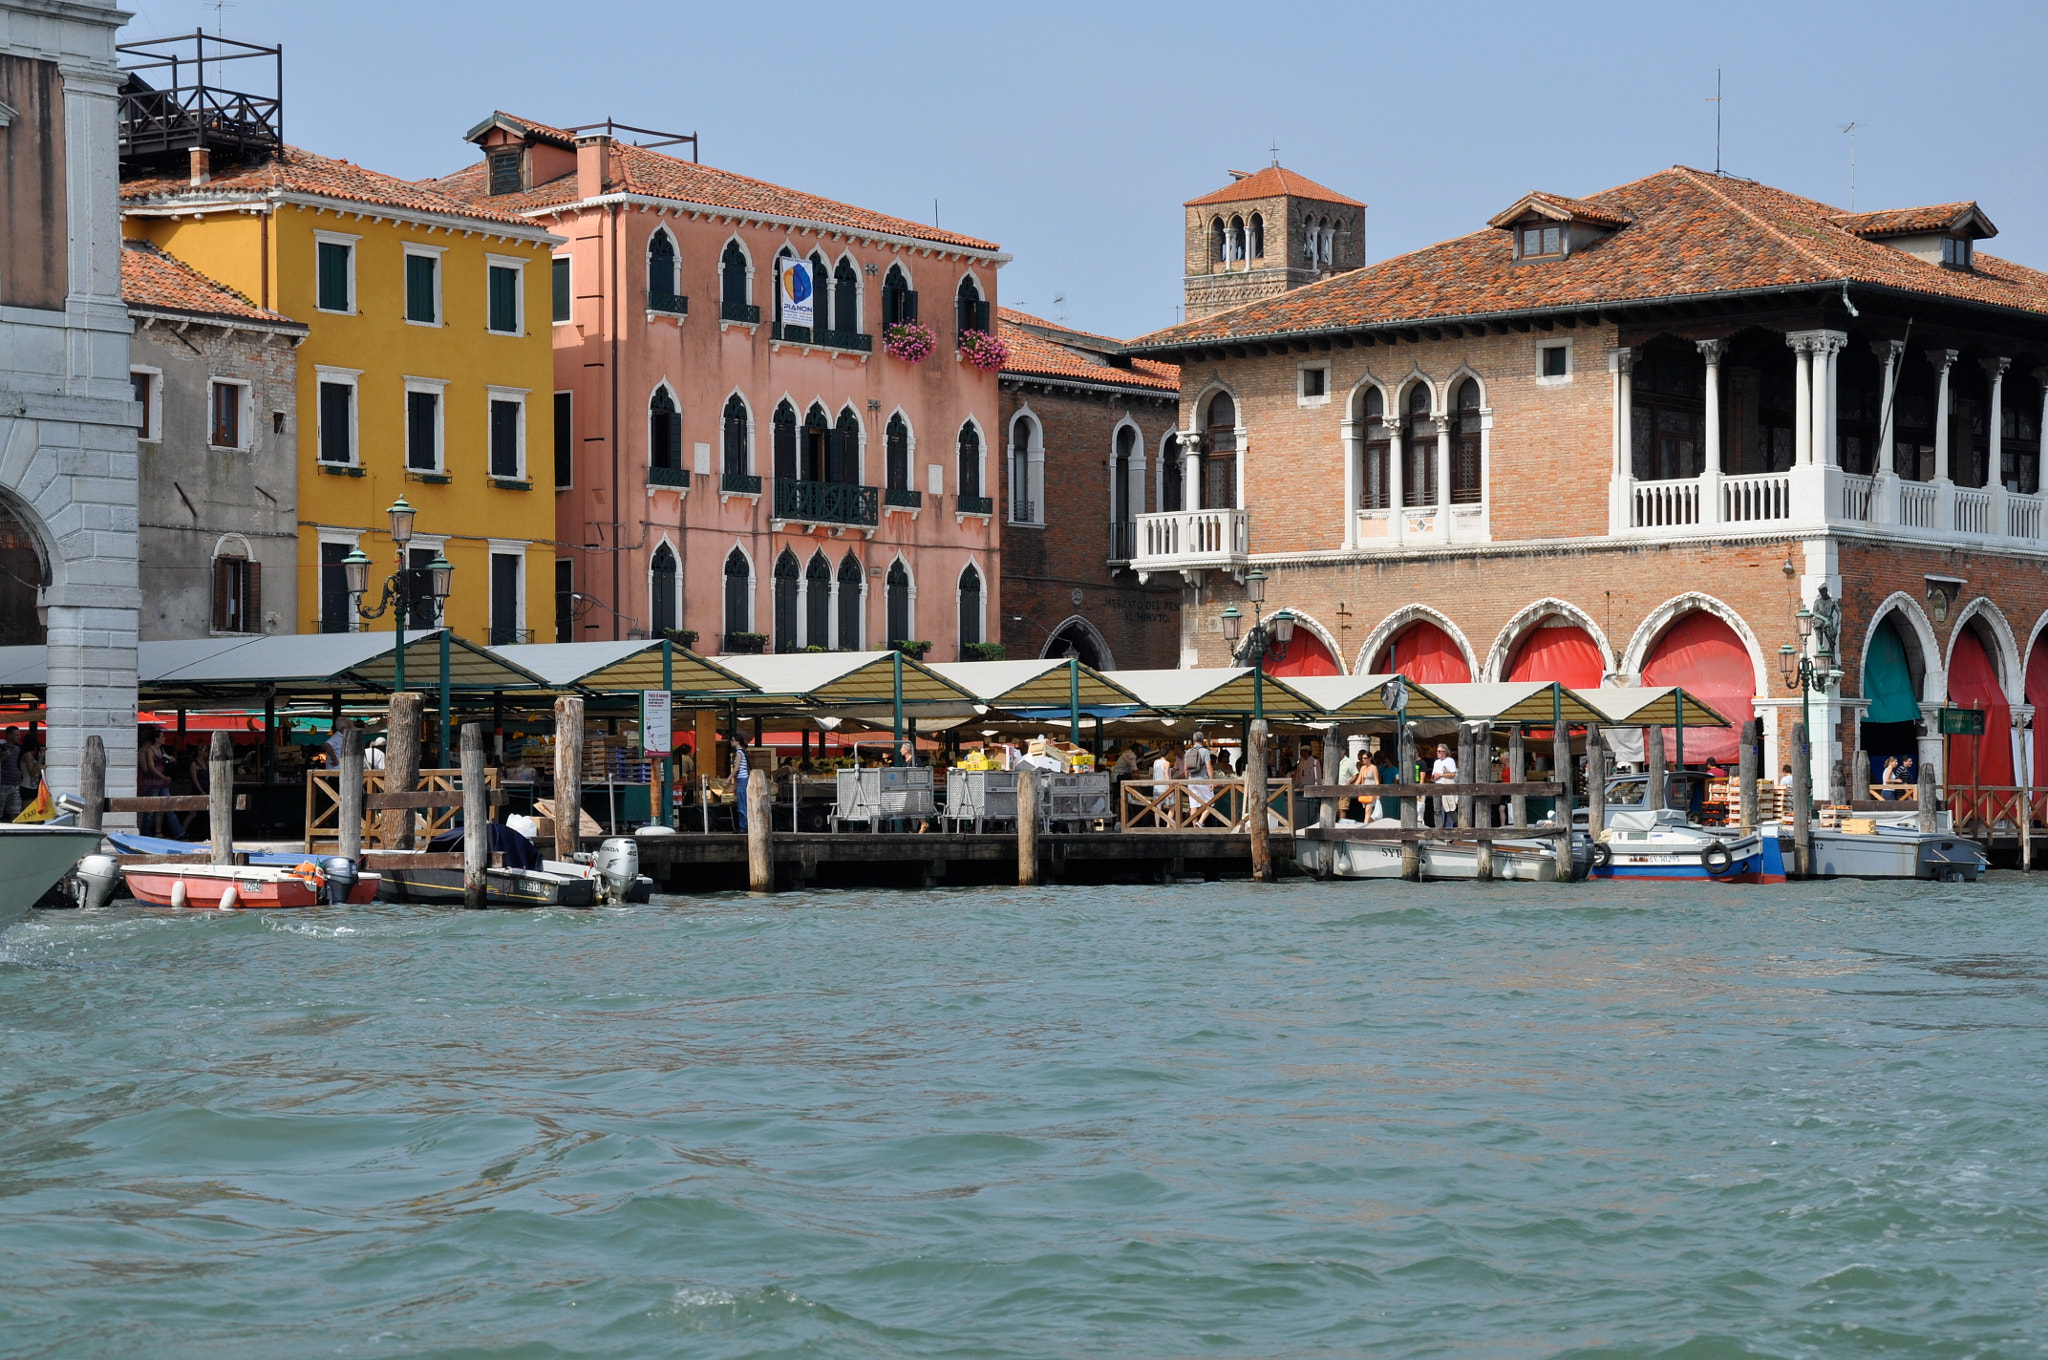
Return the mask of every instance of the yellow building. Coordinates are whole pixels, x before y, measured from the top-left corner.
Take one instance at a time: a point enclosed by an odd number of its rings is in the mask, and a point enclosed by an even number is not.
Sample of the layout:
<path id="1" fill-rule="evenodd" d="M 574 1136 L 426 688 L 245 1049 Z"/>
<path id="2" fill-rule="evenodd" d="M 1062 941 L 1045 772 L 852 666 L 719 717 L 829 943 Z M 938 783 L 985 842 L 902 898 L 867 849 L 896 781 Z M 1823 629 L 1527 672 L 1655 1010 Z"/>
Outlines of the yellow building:
<path id="1" fill-rule="evenodd" d="M 396 561 L 385 509 L 402 496 L 417 510 L 409 566 L 423 566 L 441 551 L 456 570 L 444 620 L 462 636 L 497 643 L 535 641 L 553 615 L 556 459 L 550 256 L 559 239 L 526 220 L 288 146 L 281 153 L 211 174 L 196 152 L 193 175 L 129 177 L 121 185 L 124 229 L 256 302 L 307 324 L 309 335 L 295 353 L 298 416 L 296 438 L 299 593 L 291 632 L 388 630 L 396 618 L 359 619 L 344 586 L 342 560 L 358 545 L 375 563 L 365 604 L 373 605 Z M 255 412 L 254 420 L 283 422 L 286 415 Z"/>

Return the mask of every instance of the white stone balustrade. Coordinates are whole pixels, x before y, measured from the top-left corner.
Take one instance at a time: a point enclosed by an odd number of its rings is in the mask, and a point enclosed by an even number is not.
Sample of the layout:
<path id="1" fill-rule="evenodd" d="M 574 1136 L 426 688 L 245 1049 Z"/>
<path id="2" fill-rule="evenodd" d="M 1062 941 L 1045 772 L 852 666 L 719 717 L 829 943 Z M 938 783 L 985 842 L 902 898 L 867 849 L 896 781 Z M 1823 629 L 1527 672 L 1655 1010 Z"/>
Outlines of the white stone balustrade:
<path id="1" fill-rule="evenodd" d="M 1249 513 L 1241 509 L 1209 509 L 1136 515 L 1136 551 L 1131 564 L 1142 582 L 1154 574 L 1172 571 L 1187 572 L 1214 569 L 1237 570 L 1245 565 L 1249 550 Z"/>

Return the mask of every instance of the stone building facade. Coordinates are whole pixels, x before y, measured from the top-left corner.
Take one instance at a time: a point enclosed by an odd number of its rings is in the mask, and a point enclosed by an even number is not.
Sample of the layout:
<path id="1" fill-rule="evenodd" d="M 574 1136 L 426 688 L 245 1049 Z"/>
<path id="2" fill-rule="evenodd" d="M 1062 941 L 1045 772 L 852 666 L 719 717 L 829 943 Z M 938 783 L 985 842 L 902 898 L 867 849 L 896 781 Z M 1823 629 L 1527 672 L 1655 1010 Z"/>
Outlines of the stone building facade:
<path id="1" fill-rule="evenodd" d="M 1953 781 L 2012 785 L 2037 770 L 2035 710 L 2048 699 L 2048 535 L 2039 468 L 2048 389 L 2048 276 L 1975 249 L 1996 228 L 1973 202 L 1857 215 L 1763 186 L 1678 167 L 1585 199 L 1531 193 L 1467 236 L 1139 339 L 1126 352 L 1179 363 L 1187 507 L 1141 521 L 1140 571 L 1178 573 L 1190 586 L 1184 621 L 1190 660 L 1217 665 L 1228 656 L 1218 617 L 1253 566 L 1267 574 L 1266 609 L 1289 607 L 1328 670 L 1401 670 L 1418 679 L 1684 684 L 1737 720 L 1760 716 L 1774 768 L 1803 701 L 1781 676 L 1781 648 L 1806 649 L 1826 688 L 1805 694 L 1816 788 L 1841 793 L 1832 776 L 1855 751 L 1949 763 Z M 1986 712 L 1986 737 L 1942 739 L 1934 716 L 1944 705 Z M 1825 655 L 1796 630 L 1802 606 L 1825 618 L 1839 605 L 1839 636 Z M 1689 758 L 1732 753 L 1732 737 L 1691 734 Z"/>
<path id="2" fill-rule="evenodd" d="M 140 553 L 144 572 L 140 634 L 143 641 L 296 632 L 298 525 L 296 346 L 306 337 L 306 326 L 258 306 L 143 241 L 123 245 L 123 288 L 136 329 L 130 348 L 130 376 L 138 408 Z"/>
<path id="3" fill-rule="evenodd" d="M 21 642 L 45 644 L 49 725 L 46 766 L 52 791 L 77 790 L 79 762 L 89 735 L 106 744 L 108 795 L 129 796 L 134 788 L 137 645 L 137 449 L 128 371 L 129 320 L 122 300 L 117 203 L 115 31 L 129 16 L 112 6 L 80 0 L 0 0 L 0 270 L 0 519 L 0 536 L 25 547 L 17 576 L 35 583 L 5 591 L 7 633 Z"/>
<path id="4" fill-rule="evenodd" d="M 1178 374 L 1171 364 L 1122 358 L 1119 343 L 1006 309 L 999 316 L 999 333 L 1010 353 L 1001 374 L 1001 415 L 1006 454 L 1002 512 L 1002 589 L 1007 656 L 1017 658 L 1076 655 L 1096 668 L 1170 668 L 1177 660 L 1179 582 L 1141 582 L 1128 566 L 1135 550 L 1137 517 L 1158 504 L 1155 484 L 1161 463 L 1175 460 Z"/>
<path id="5" fill-rule="evenodd" d="M 1185 203 L 1185 317 L 1192 320 L 1300 287 L 1364 264 L 1366 205 L 1276 165 L 1254 173 L 1232 171 L 1233 183 Z"/>

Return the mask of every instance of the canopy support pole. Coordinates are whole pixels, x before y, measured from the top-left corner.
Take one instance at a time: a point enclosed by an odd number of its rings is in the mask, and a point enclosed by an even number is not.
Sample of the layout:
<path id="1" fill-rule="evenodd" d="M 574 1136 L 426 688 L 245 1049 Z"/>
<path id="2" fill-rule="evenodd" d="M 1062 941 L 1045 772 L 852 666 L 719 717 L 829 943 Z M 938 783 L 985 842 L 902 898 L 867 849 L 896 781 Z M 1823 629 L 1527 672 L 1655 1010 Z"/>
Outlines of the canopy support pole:
<path id="1" fill-rule="evenodd" d="M 1078 657 L 1068 657 L 1069 681 L 1070 735 L 1070 745 L 1078 747 L 1080 742 L 1079 668 L 1080 664 Z"/>
<path id="2" fill-rule="evenodd" d="M 893 707 L 894 721 L 893 733 L 897 756 L 900 760 L 900 748 L 904 738 L 903 681 L 903 654 L 900 649 L 892 652 L 893 672 Z"/>
<path id="3" fill-rule="evenodd" d="M 674 759 L 675 744 L 673 696 L 673 640 L 665 634 L 662 640 L 662 690 L 668 694 L 669 729 L 668 736 L 668 750 L 656 758 L 655 765 L 658 775 L 655 782 L 658 801 L 655 807 L 650 809 L 650 816 L 656 824 L 667 826 L 672 824 L 673 815 Z M 643 729 L 642 738 L 644 747 L 646 734 Z"/>
<path id="4" fill-rule="evenodd" d="M 441 768 L 448 769 L 451 731 L 450 694 L 450 632 L 444 627 L 440 630 L 439 643 L 439 707 L 438 760 Z"/>
<path id="5" fill-rule="evenodd" d="M 266 687 L 265 702 L 265 726 L 262 767 L 262 781 L 267 785 L 276 783 L 276 689 L 274 685 Z"/>

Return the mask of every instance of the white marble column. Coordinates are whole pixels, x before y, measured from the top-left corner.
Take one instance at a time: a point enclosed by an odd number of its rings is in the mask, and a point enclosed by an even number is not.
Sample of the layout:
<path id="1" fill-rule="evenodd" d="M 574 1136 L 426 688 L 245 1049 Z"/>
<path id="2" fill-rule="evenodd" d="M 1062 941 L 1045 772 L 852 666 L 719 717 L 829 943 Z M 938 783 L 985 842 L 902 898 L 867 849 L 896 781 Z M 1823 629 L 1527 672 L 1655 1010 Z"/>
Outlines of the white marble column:
<path id="1" fill-rule="evenodd" d="M 1951 482 L 1949 425 L 1951 404 L 1950 371 L 1960 353 L 1951 349 L 1933 349 L 1926 351 L 1927 360 L 1938 370 L 1937 398 L 1935 420 L 1935 464 L 1934 481 L 1939 482 Z"/>
<path id="2" fill-rule="evenodd" d="M 1820 447 L 1816 461 L 1824 466 L 1839 466 L 1838 410 L 1839 406 L 1839 355 L 1846 342 L 1846 334 L 1839 332 L 1821 332 L 1816 338 L 1815 356 L 1816 380 L 1814 395 L 1816 406 L 1817 441 Z"/>
<path id="3" fill-rule="evenodd" d="M 1202 479 L 1201 436 L 1193 430 L 1182 432 L 1183 468 L 1182 512 L 1189 512 L 1202 508 L 1203 489 Z"/>
<path id="4" fill-rule="evenodd" d="M 1813 463 L 1813 349 L 1810 337 L 1803 335 L 1787 335 L 1787 343 L 1795 351 L 1795 464 L 1802 467 Z"/>
<path id="5" fill-rule="evenodd" d="M 1980 361 L 1991 383 L 1987 416 L 1987 453 L 1986 486 L 1990 496 L 1990 521 L 1987 527 L 1991 537 L 2007 537 L 2010 529 L 2007 491 L 2003 474 L 2002 441 L 2002 388 L 2004 376 L 2011 363 L 2010 357 L 1992 357 Z"/>
<path id="6" fill-rule="evenodd" d="M 1359 544 L 1358 526 L 1363 484 L 1363 421 L 1348 417 L 1340 424 L 1344 464 L 1341 540 L 1345 551 L 1357 550 Z"/>
<path id="7" fill-rule="evenodd" d="M 1895 464 L 1896 434 L 1896 399 L 1900 360 L 1904 351 L 1904 342 L 1887 340 L 1872 343 L 1871 350 L 1883 363 L 1881 402 L 1881 418 L 1870 502 L 1870 520 L 1874 523 L 1895 525 L 1898 521 L 1899 480 Z"/>
<path id="8" fill-rule="evenodd" d="M 1622 533 L 1633 527 L 1631 510 L 1633 470 L 1632 371 L 1635 354 L 1633 348 L 1619 347 L 1610 355 L 1610 369 L 1614 376 L 1613 400 L 1614 408 L 1612 427 L 1614 451 L 1610 482 L 1610 533 Z"/>
<path id="9" fill-rule="evenodd" d="M 1720 482 L 1724 471 L 1724 457 L 1720 385 L 1720 364 L 1726 348 L 1726 340 L 1711 339 L 1695 342 L 1704 363 L 1704 434 L 1703 467 L 1700 490 L 1701 501 L 1699 519 L 1702 524 L 1721 523 L 1722 513 Z"/>
<path id="10" fill-rule="evenodd" d="M 1439 412 L 1431 417 L 1436 437 L 1437 505 L 1440 512 L 1439 533 L 1447 533 L 1451 498 L 1451 453 L 1450 416 Z"/>
<path id="11" fill-rule="evenodd" d="M 1405 536 L 1405 475 L 1402 427 L 1398 419 L 1390 416 L 1382 421 L 1388 438 L 1387 467 L 1388 501 L 1389 508 L 1387 536 L 1390 542 L 1401 542 Z"/>

